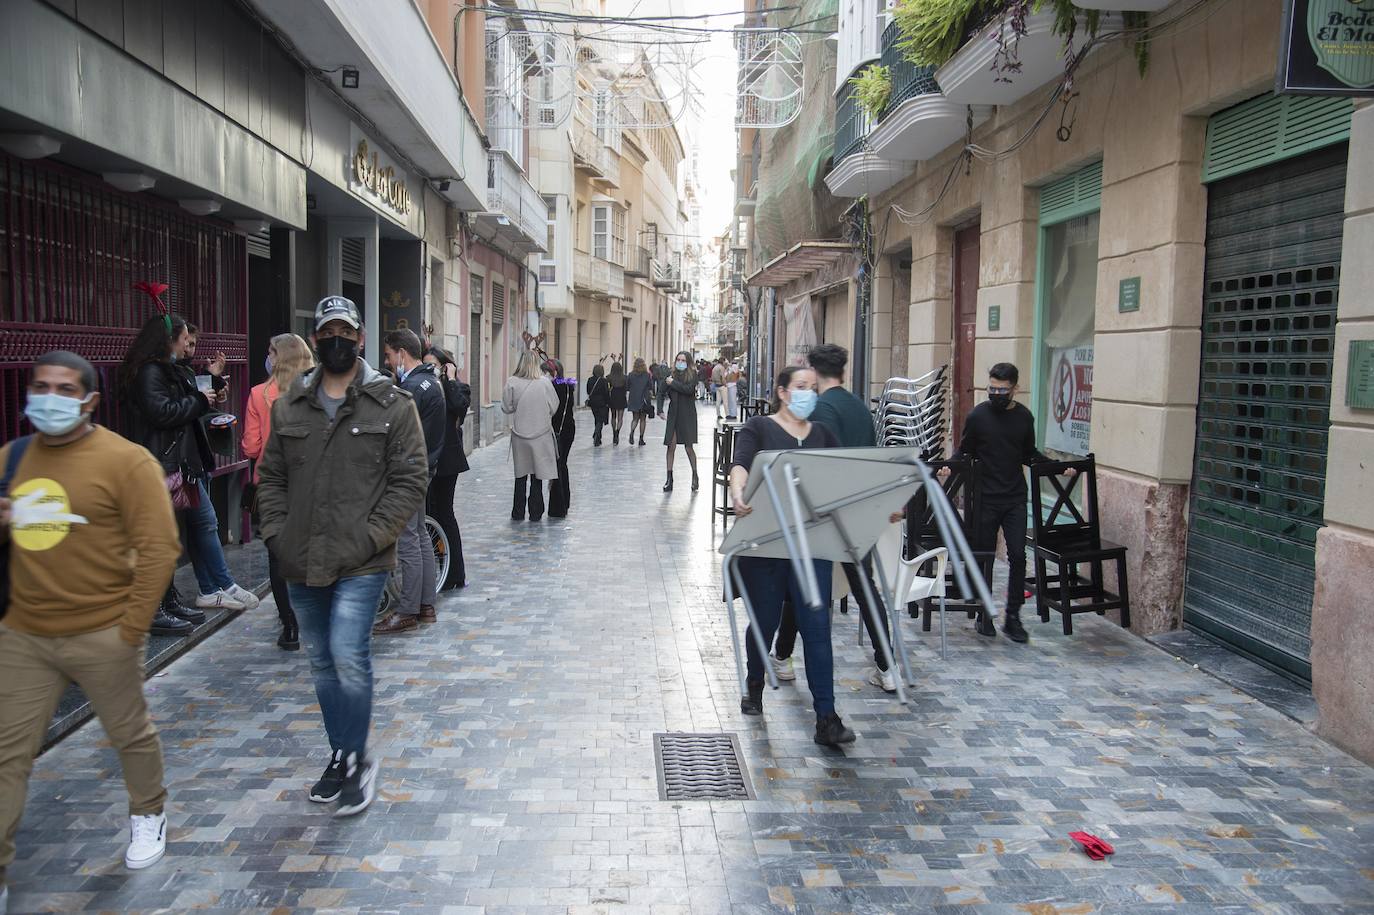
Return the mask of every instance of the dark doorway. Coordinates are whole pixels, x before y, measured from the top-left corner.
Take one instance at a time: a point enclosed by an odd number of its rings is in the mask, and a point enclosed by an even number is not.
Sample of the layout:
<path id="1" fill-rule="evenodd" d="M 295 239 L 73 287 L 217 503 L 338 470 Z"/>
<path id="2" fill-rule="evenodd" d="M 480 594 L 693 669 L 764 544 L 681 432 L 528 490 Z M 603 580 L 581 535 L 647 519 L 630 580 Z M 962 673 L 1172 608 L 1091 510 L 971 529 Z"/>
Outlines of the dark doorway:
<path id="1" fill-rule="evenodd" d="M 956 445 L 961 438 L 963 420 L 974 405 L 975 367 L 974 363 L 977 328 L 977 301 L 979 282 L 980 225 L 975 224 L 956 231 L 954 243 L 953 286 L 954 337 L 952 372 L 954 396 L 953 407 L 953 441 Z"/>

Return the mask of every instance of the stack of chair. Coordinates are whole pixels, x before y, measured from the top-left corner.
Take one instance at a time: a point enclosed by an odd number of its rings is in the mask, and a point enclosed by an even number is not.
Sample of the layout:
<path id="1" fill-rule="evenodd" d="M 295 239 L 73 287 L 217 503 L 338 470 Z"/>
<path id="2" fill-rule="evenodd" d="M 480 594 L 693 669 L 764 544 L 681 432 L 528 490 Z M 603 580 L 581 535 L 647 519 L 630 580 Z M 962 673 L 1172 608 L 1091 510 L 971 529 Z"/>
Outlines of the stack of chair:
<path id="1" fill-rule="evenodd" d="M 942 366 L 916 379 L 892 378 L 887 381 L 875 405 L 874 420 L 878 443 L 882 446 L 916 447 L 924 460 L 938 459 L 943 456 L 948 424 L 948 366 Z"/>

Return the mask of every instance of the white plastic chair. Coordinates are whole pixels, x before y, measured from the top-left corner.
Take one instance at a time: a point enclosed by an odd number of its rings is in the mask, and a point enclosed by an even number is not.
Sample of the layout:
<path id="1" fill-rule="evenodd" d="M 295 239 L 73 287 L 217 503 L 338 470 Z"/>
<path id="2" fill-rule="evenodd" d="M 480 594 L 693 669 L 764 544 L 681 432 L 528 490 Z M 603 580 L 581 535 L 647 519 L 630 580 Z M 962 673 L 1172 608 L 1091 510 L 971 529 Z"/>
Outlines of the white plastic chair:
<path id="1" fill-rule="evenodd" d="M 946 636 L 945 619 L 946 599 L 945 576 L 948 554 L 946 547 L 938 547 L 909 560 L 901 558 L 897 573 L 892 605 L 895 613 L 905 608 L 906 604 L 914 601 L 939 598 L 941 658 L 946 659 Z M 936 562 L 935 577 L 931 578 L 918 575 L 919 568 L 931 560 Z"/>

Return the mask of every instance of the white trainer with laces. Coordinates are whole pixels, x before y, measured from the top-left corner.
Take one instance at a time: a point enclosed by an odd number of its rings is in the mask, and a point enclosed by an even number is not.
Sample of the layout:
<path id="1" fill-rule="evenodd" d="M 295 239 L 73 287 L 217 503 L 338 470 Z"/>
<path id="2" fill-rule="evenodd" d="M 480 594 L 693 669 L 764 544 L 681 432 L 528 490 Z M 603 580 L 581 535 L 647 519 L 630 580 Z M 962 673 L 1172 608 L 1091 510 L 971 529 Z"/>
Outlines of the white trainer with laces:
<path id="1" fill-rule="evenodd" d="M 242 604 L 246 609 L 251 610 L 258 608 L 260 601 L 256 594 L 236 584 L 234 584 L 224 591 L 234 600 Z"/>
<path id="2" fill-rule="evenodd" d="M 227 591 L 222 590 L 209 594 L 203 594 L 198 596 L 195 601 L 195 606 L 202 609 L 213 610 L 223 609 L 228 610 L 246 610 L 248 605 L 237 599 Z"/>
<path id="3" fill-rule="evenodd" d="M 0 915 L 5 915 L 8 911 L 8 898 L 9 894 L 7 885 L 0 885 Z"/>
<path id="4" fill-rule="evenodd" d="M 770 653 L 769 657 L 777 677 L 781 681 L 796 681 L 796 675 L 793 659 L 789 657 L 785 659 L 778 659 L 774 654 Z"/>
<path id="5" fill-rule="evenodd" d="M 897 688 L 894 674 L 890 671 L 881 671 L 875 666 L 871 671 L 867 682 L 878 687 L 888 693 L 895 693 Z"/>
<path id="6" fill-rule="evenodd" d="M 131 816 L 131 842 L 126 853 L 125 863 L 127 868 L 134 870 L 147 868 L 163 857 L 166 849 L 167 822 L 165 814 L 141 816 Z"/>

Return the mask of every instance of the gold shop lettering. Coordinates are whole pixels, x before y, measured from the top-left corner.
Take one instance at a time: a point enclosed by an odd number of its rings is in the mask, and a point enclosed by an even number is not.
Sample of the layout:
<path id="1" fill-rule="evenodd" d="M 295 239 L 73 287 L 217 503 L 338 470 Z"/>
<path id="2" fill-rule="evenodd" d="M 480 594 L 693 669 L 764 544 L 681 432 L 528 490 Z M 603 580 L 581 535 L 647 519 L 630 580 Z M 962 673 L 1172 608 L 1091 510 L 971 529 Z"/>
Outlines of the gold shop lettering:
<path id="1" fill-rule="evenodd" d="M 367 140 L 359 140 L 353 159 L 353 167 L 356 180 L 363 187 L 381 199 L 383 203 L 401 215 L 409 213 L 411 203 L 409 191 L 403 176 L 398 175 L 392 165 L 381 165 L 377 152 L 370 152 Z"/>

